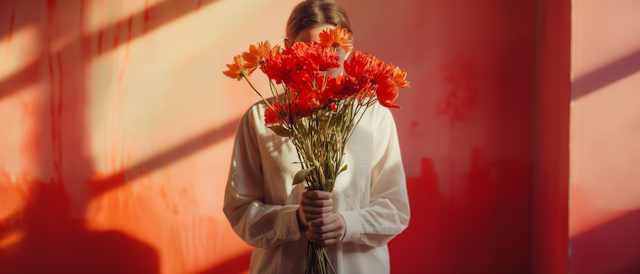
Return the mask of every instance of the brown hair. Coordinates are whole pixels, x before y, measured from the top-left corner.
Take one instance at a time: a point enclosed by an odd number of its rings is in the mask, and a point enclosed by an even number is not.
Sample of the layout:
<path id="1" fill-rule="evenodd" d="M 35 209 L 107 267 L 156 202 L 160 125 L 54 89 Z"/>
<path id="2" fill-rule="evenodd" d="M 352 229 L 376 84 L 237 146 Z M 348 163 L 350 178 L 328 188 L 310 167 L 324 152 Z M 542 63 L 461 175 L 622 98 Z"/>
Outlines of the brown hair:
<path id="1" fill-rule="evenodd" d="M 318 27 L 328 23 L 342 28 L 346 28 L 353 33 L 348 16 L 343 6 L 335 0 L 306 0 L 296 6 L 292 12 L 287 24 L 286 34 L 290 41 L 294 41 L 298 34 L 305 29 L 312 26 Z"/>

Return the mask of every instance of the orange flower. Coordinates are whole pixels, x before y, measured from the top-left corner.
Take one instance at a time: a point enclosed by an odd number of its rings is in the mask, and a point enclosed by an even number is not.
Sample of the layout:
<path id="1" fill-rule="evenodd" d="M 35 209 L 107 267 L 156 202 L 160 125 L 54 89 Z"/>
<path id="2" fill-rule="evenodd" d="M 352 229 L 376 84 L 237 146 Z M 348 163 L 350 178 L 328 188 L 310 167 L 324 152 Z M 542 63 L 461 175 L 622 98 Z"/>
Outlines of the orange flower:
<path id="1" fill-rule="evenodd" d="M 385 66 L 379 71 L 379 75 L 375 79 L 376 81 L 391 80 L 396 84 L 396 86 L 400 88 L 405 87 L 409 87 L 410 82 L 405 80 L 407 73 L 391 63 Z"/>
<path id="2" fill-rule="evenodd" d="M 237 79 L 239 82 L 243 77 L 251 75 L 256 68 L 254 67 L 249 67 L 245 60 L 243 59 L 241 55 L 239 55 L 234 57 L 234 63 L 230 64 L 226 64 L 229 69 L 230 70 L 222 72 L 227 76 L 233 79 Z"/>
<path id="3" fill-rule="evenodd" d="M 280 53 L 281 49 L 279 45 L 275 45 L 271 50 L 270 55 L 275 55 Z"/>
<path id="4" fill-rule="evenodd" d="M 345 27 L 343 30 L 340 26 L 336 26 L 336 28 L 328 30 L 323 30 L 319 35 L 320 40 L 320 44 L 324 46 L 329 46 L 333 48 L 340 48 L 348 52 L 352 51 L 353 48 L 351 34 Z"/>
<path id="5" fill-rule="evenodd" d="M 272 48 L 269 42 L 265 41 L 264 43 L 260 42 L 255 45 L 250 45 L 249 52 L 245 52 L 241 55 L 246 61 L 248 67 L 254 68 L 264 64 L 264 60 L 275 53 L 279 53 L 280 49 L 278 45 Z"/>
<path id="6" fill-rule="evenodd" d="M 405 80 L 408 73 L 403 70 L 400 70 L 400 68 L 396 66 L 393 71 L 393 75 L 391 78 L 395 83 L 397 87 L 401 88 L 405 87 L 409 87 L 410 82 Z"/>

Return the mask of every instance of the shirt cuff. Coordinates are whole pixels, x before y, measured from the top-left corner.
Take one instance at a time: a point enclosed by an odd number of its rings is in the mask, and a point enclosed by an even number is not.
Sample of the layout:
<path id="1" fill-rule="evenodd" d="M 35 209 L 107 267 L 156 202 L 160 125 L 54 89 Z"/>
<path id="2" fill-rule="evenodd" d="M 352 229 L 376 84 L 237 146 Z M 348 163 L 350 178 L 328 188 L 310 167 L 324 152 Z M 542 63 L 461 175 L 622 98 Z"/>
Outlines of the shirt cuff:
<path id="1" fill-rule="evenodd" d="M 277 217 L 276 226 L 278 229 L 279 238 L 283 239 L 287 239 L 292 241 L 299 240 L 301 235 L 298 225 L 297 216 L 297 212 L 300 205 L 286 205 L 281 208 L 280 212 Z"/>
<path id="2" fill-rule="evenodd" d="M 341 242 L 349 242 L 357 240 L 361 237 L 362 230 L 359 213 L 356 211 L 349 211 L 345 212 L 340 213 L 345 221 L 346 227 L 346 231 L 344 236 Z"/>

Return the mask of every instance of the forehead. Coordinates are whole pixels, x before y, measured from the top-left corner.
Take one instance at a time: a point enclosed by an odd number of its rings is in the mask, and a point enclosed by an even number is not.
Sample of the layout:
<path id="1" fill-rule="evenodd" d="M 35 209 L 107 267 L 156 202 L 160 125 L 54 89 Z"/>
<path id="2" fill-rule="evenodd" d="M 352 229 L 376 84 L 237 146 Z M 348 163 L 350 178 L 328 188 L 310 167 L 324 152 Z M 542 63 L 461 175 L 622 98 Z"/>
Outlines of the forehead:
<path id="1" fill-rule="evenodd" d="M 319 34 L 324 30 L 331 29 L 335 28 L 335 26 L 330 24 L 325 24 L 318 27 L 316 26 L 311 26 L 301 31 L 296 37 L 293 42 L 293 43 L 300 42 L 306 42 L 319 41 Z"/>

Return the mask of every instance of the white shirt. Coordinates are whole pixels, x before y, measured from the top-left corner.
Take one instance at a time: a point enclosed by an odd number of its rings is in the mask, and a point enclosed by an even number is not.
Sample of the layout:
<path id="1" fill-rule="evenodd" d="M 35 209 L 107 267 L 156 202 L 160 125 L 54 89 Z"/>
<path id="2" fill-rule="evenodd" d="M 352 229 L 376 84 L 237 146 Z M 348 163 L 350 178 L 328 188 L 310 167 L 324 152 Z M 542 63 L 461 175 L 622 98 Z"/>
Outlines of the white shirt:
<path id="1" fill-rule="evenodd" d="M 291 164 L 299 161 L 295 148 L 289 139 L 280 137 L 264 126 L 264 111 L 266 106 L 262 101 L 252 106 L 242 118 L 236 136 L 231 167 L 225 193 L 224 212 L 237 235 L 254 248 L 251 260 L 250 273 L 304 273 L 307 253 L 307 235 L 299 231 L 296 214 L 305 183 L 292 186 L 293 177 L 301 168 L 300 164 Z M 394 119 L 390 111 L 377 103 L 368 109 L 345 148 L 345 162 L 349 168 L 338 176 L 332 195 L 334 212 L 342 215 L 346 224 L 346 234 L 341 242 L 327 247 L 331 261 L 337 273 L 390 273 L 390 267 L 387 243 L 408 226 L 410 214 L 405 177 Z"/>

